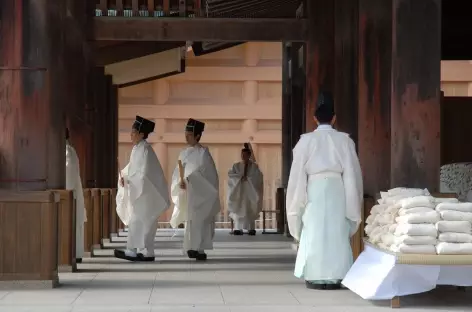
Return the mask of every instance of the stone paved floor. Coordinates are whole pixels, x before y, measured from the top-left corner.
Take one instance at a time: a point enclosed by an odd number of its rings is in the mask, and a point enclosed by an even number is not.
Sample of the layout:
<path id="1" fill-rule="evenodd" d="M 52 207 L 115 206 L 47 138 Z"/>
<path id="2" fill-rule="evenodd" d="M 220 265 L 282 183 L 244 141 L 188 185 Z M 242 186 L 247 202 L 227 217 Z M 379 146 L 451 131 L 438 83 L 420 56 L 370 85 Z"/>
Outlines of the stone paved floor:
<path id="1" fill-rule="evenodd" d="M 378 302 L 374 303 L 363 300 L 348 290 L 332 291 L 318 291 L 305 289 L 303 282 L 294 278 L 292 273 L 295 256 L 289 241 L 277 235 L 258 235 L 254 237 L 234 237 L 220 230 L 216 236 L 215 250 L 209 253 L 209 260 L 205 263 L 198 263 L 182 256 L 181 249 L 181 232 L 173 237 L 171 231 L 161 231 L 156 235 L 156 250 L 158 254 L 158 261 L 146 264 L 130 263 L 110 257 L 112 249 L 101 251 L 101 257 L 85 259 L 83 264 L 79 265 L 80 273 L 60 274 L 61 288 L 44 290 L 0 291 L 0 311 L 11 312 L 24 311 L 63 312 L 67 311 L 154 312 L 174 311 L 179 312 L 312 312 L 344 311 L 361 312 L 389 311 L 388 302 Z M 408 297 L 402 303 L 404 312 L 428 310 L 443 311 L 472 311 L 472 291 L 460 292 L 450 288 L 446 288 L 426 294 Z M 118 237 L 110 245 L 122 246 L 126 238 Z"/>

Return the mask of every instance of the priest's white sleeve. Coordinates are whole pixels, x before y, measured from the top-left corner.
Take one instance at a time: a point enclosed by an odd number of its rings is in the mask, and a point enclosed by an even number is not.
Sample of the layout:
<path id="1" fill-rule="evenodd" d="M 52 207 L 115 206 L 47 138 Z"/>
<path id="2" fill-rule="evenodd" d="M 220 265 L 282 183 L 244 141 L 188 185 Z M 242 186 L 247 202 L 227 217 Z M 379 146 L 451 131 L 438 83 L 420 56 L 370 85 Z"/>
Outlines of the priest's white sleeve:
<path id="1" fill-rule="evenodd" d="M 286 206 L 287 220 L 290 234 L 299 242 L 302 228 L 302 218 L 307 200 L 307 175 L 305 169 L 307 147 L 305 141 L 302 137 L 293 150 L 293 157 L 287 189 L 286 198 Z"/>
<path id="2" fill-rule="evenodd" d="M 362 215 L 361 215 L 363 199 L 363 184 L 361 168 L 355 148 L 355 144 L 350 138 L 344 155 L 343 164 L 343 181 L 345 190 L 346 206 L 346 218 L 351 221 L 351 227 L 350 234 L 351 236 L 355 234 L 361 222 Z"/>

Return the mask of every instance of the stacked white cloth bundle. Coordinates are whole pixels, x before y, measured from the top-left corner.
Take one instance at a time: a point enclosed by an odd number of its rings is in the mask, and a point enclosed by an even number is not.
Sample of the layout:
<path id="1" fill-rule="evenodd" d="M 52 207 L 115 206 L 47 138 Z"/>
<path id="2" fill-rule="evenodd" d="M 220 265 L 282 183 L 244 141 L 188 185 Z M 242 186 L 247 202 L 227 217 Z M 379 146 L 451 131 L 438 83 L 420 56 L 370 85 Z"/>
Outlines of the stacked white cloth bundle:
<path id="1" fill-rule="evenodd" d="M 377 245 L 382 248 L 387 249 L 393 244 L 395 243 L 395 237 L 393 234 L 397 226 L 396 217 L 397 219 L 402 208 L 401 201 L 412 196 L 429 195 L 429 190 L 405 188 L 396 188 L 385 192 L 381 192 L 381 199 L 378 200 L 379 204 L 374 206 L 371 211 L 371 215 L 367 218 L 365 230 L 370 242 Z"/>
<path id="2" fill-rule="evenodd" d="M 466 202 L 459 202 L 453 199 L 447 200 L 449 201 L 444 200 L 436 206 L 436 211 L 438 211 L 442 220 L 436 223 L 436 227 L 439 233 L 436 249 L 437 254 L 442 255 L 472 254 L 472 203 Z"/>
<path id="3" fill-rule="evenodd" d="M 389 248 L 391 251 L 401 253 L 426 254 L 436 254 L 435 246 L 437 242 L 437 230 L 435 225 L 440 219 L 440 214 L 435 209 L 435 199 L 429 195 L 421 195 L 402 199 L 399 203 L 401 207 L 398 212 L 398 217 L 396 217 L 396 227 L 392 227 L 393 233 L 393 241 Z"/>

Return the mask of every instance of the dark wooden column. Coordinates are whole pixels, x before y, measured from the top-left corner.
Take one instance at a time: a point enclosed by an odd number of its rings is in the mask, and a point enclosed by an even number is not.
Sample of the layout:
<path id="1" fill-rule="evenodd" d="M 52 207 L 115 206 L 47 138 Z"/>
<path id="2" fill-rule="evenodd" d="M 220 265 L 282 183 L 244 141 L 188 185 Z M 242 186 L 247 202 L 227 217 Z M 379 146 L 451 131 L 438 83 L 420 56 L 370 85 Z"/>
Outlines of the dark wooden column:
<path id="1" fill-rule="evenodd" d="M 392 147 L 391 182 L 392 186 L 407 185 L 413 187 L 426 187 L 432 191 L 438 191 L 439 187 L 440 159 L 440 72 L 441 50 L 441 0 L 425 0 L 421 1 L 407 0 L 395 0 L 393 8 L 393 34 L 392 105 Z"/>
<path id="2" fill-rule="evenodd" d="M 360 0 L 359 99 L 359 149 L 364 175 L 366 193 L 373 195 L 379 190 L 397 186 L 426 187 L 435 192 L 439 188 L 440 144 L 440 42 L 441 0 L 392 0 L 386 1 Z"/>
<path id="3" fill-rule="evenodd" d="M 334 0 L 335 6 L 334 12 L 335 22 L 334 59 L 335 57 L 334 84 L 334 94 L 337 118 L 336 128 L 340 131 L 348 133 L 353 140 L 357 143 L 358 131 L 357 119 L 358 113 L 357 109 L 358 87 L 358 7 L 358 0 Z"/>
<path id="4" fill-rule="evenodd" d="M 118 110 L 119 106 L 118 99 L 118 86 L 112 84 L 110 91 L 110 95 L 109 99 L 110 101 L 110 135 L 110 139 L 112 143 L 111 148 L 111 153 L 113 158 L 110 159 L 111 172 L 110 179 L 110 187 L 115 189 L 118 179 L 118 166 L 117 162 L 118 156 L 119 139 L 118 132 Z"/>
<path id="5" fill-rule="evenodd" d="M 309 19 L 309 38 L 307 42 L 306 67 L 306 106 L 305 127 L 306 131 L 312 131 L 315 127 L 313 118 L 317 97 L 320 90 L 334 92 L 335 53 L 334 48 L 334 1 L 316 0 L 309 0 L 305 2 L 306 11 L 304 15 Z"/>
<path id="6" fill-rule="evenodd" d="M 364 190 L 366 194 L 374 196 L 381 190 L 387 190 L 390 186 L 390 103 L 391 91 L 392 19 L 391 1 L 359 0 L 359 60 L 358 131 L 358 149 L 364 180 Z"/>
<path id="7" fill-rule="evenodd" d="M 287 188 L 292 158 L 292 154 L 291 133 L 292 129 L 291 118 L 291 82 L 290 78 L 291 52 L 291 43 L 283 43 L 282 49 L 282 156 L 282 185 Z"/>
<path id="8" fill-rule="evenodd" d="M 64 28 L 62 24 L 61 14 L 65 14 L 64 6 L 43 1 L 24 0 L 26 1 L 1 1 L 0 6 L 0 127 L 0 188 L 27 190 L 40 190 L 50 188 L 62 188 L 65 183 L 65 153 L 63 96 L 60 91 L 64 89 L 63 82 L 67 75 L 62 60 L 64 56 L 63 43 Z M 49 6 L 55 6 L 54 10 Z"/>

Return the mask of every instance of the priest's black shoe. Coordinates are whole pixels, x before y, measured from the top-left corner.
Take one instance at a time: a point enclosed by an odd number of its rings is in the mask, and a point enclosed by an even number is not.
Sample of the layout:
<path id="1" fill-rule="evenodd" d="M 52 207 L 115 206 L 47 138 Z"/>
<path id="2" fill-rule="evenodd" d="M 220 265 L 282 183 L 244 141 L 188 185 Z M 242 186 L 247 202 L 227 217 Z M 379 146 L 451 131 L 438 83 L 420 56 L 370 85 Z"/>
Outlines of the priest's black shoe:
<path id="1" fill-rule="evenodd" d="M 151 262 L 155 261 L 155 257 L 151 257 L 145 256 L 141 253 L 140 253 L 137 254 L 138 260 L 139 261 L 147 262 Z"/>
<path id="2" fill-rule="evenodd" d="M 138 257 L 131 257 L 126 255 L 125 251 L 121 250 L 114 249 L 114 256 L 117 258 L 126 260 L 131 261 L 137 261 L 139 260 Z"/>
<path id="3" fill-rule="evenodd" d="M 232 235 L 239 236 L 243 235 L 243 231 L 239 230 L 234 230 L 233 233 L 234 234 Z"/>
<path id="4" fill-rule="evenodd" d="M 198 254 L 196 258 L 197 261 L 206 261 L 207 259 L 207 254 L 205 253 L 198 253 Z"/>
<path id="5" fill-rule="evenodd" d="M 248 230 L 248 235 L 253 236 L 257 235 L 256 234 L 256 230 L 250 230 L 249 232 Z"/>
<path id="6" fill-rule="evenodd" d="M 327 285 L 325 284 L 319 284 L 311 283 L 308 281 L 304 282 L 306 283 L 306 287 L 309 289 L 321 290 L 325 290 L 327 289 Z"/>
<path id="7" fill-rule="evenodd" d="M 76 258 L 76 263 L 82 263 L 82 258 Z"/>
<path id="8" fill-rule="evenodd" d="M 188 250 L 187 253 L 188 257 L 192 259 L 196 259 L 199 253 L 197 252 L 199 251 L 192 250 Z"/>
<path id="9" fill-rule="evenodd" d="M 341 289 L 341 284 L 339 283 L 335 283 L 337 284 L 326 284 L 326 290 L 337 290 Z"/>

